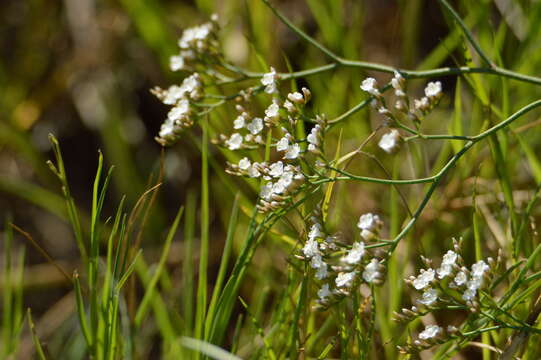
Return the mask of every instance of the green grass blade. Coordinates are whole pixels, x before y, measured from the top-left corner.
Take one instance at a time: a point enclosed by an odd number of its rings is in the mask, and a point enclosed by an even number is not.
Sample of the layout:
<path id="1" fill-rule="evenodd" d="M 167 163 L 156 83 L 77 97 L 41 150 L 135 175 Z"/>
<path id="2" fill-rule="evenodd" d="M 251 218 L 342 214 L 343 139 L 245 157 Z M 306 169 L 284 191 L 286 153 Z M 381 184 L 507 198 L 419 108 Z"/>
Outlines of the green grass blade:
<path id="1" fill-rule="evenodd" d="M 185 337 L 181 337 L 181 344 L 186 347 L 208 356 L 216 360 L 242 360 L 242 359 L 228 352 L 217 346 L 207 342 L 197 339 Z"/>
<path id="2" fill-rule="evenodd" d="M 222 288 L 226 273 L 233 244 L 234 236 L 236 232 L 239 208 L 239 196 L 237 195 L 234 201 L 228 226 L 226 239 L 217 278 L 214 287 L 212 296 L 207 315 L 205 326 L 205 338 L 208 338 L 211 328 L 217 302 L 222 290 Z"/>
<path id="3" fill-rule="evenodd" d="M 32 319 L 30 307 L 27 312 L 28 321 L 31 333 L 37 356 L 38 360 L 47 360 L 46 356 L 40 341 L 36 333 L 35 329 L 35 325 Z"/>
<path id="4" fill-rule="evenodd" d="M 58 140 L 50 133 L 49 137 L 56 160 L 56 165 L 49 161 L 47 162 L 52 171 L 56 174 L 60 181 L 62 186 L 62 189 L 66 203 L 67 211 L 70 222 L 72 225 L 78 247 L 84 263 L 86 264 L 88 255 L 87 252 L 87 248 L 84 242 L 82 229 L 80 220 L 75 202 L 71 194 L 65 169 L 63 158 Z"/>
<path id="5" fill-rule="evenodd" d="M 195 256 L 193 247 L 194 238 L 195 222 L 197 207 L 196 198 L 197 200 L 197 193 L 193 190 L 188 192 L 186 202 L 186 213 L 185 217 L 183 259 L 182 277 L 183 291 L 182 302 L 183 308 L 184 330 L 184 334 L 191 335 L 193 331 L 194 313 L 194 272 Z"/>
<path id="6" fill-rule="evenodd" d="M 169 253 L 172 241 L 176 233 L 178 225 L 183 213 L 184 208 L 180 207 L 173 223 L 167 235 L 159 261 L 155 271 L 149 283 L 146 287 L 144 296 L 138 308 L 135 316 L 134 323 L 137 328 L 141 326 L 141 324 L 145 317 L 150 303 L 156 292 L 156 286 L 165 268 L 167 257 Z"/>
<path id="7" fill-rule="evenodd" d="M 77 312 L 79 321 L 79 324 L 81 328 L 82 333 L 89 349 L 93 347 L 93 338 L 92 333 L 88 325 L 85 305 L 84 303 L 84 299 L 80 283 L 79 276 L 76 271 L 73 275 L 74 289 L 76 297 Z"/>
<path id="8" fill-rule="evenodd" d="M 115 287 L 115 291 L 118 292 L 122 289 L 125 283 L 133 272 L 135 268 L 136 264 L 140 257 L 142 253 L 142 249 L 140 249 L 136 254 L 133 259 L 124 272 Z"/>
<path id="9" fill-rule="evenodd" d="M 205 316 L 207 309 L 207 281 L 209 241 L 209 194 L 208 171 L 208 116 L 204 121 L 202 125 L 203 134 L 202 145 L 201 195 L 201 232 L 198 283 L 196 311 L 195 324 L 195 337 L 199 339 L 203 339 L 204 333 Z"/>

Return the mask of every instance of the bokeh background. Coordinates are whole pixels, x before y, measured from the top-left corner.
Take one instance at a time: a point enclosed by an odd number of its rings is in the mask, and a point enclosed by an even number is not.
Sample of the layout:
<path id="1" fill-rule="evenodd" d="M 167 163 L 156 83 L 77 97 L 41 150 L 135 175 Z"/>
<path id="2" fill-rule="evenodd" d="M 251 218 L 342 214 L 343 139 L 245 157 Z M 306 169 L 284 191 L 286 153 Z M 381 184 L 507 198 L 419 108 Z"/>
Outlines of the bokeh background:
<path id="1" fill-rule="evenodd" d="M 213 12 L 219 14 L 221 27 L 220 38 L 225 56 L 233 63 L 254 71 L 267 71 L 260 59 L 282 71 L 303 69 L 326 63 L 325 56 L 293 34 L 258 0 L 153 1 L 149 0 L 2 0 L 0 8 L 0 220 L 9 219 L 27 231 L 69 272 L 78 266 L 77 248 L 66 215 L 60 185 L 46 164 L 53 156 L 47 134 L 53 134 L 60 140 L 72 193 L 87 220 L 91 202 L 91 189 L 97 164 L 98 148 L 104 153 L 106 164 L 116 166 L 104 213 L 110 214 L 122 196 L 126 196 L 128 205 L 133 206 L 159 168 L 161 146 L 153 140 L 168 109 L 148 91 L 155 85 L 166 87 L 181 80 L 185 74 L 170 72 L 167 59 L 177 51 L 176 40 L 184 28 L 206 21 Z M 451 30 L 436 1 L 422 0 L 275 0 L 276 6 L 305 31 L 345 57 L 412 69 L 424 69 L 461 63 L 465 57 L 460 34 Z M 530 29 L 541 15 L 541 7 L 537 1 L 476 1 L 457 1 L 453 3 L 459 10 L 468 7 L 465 18 L 468 25 L 476 28 L 481 44 L 490 47 L 496 41 L 504 65 L 533 74 L 541 63 L 539 51 L 540 35 Z M 176 210 L 188 197 L 197 198 L 200 184 L 200 154 L 197 148 L 198 130 L 194 129 L 180 143 L 164 151 L 164 181 L 143 240 L 146 258 L 156 258 L 166 230 Z M 61 348 L 62 337 L 51 337 L 67 321 L 74 321 L 73 314 L 61 311 L 68 308 L 71 285 L 33 248 L 21 237 L 16 237 L 15 247 L 27 246 L 23 304 L 33 309 L 41 334 L 54 350 Z M 364 74 L 355 69 L 342 69 L 333 73 L 298 81 L 298 86 L 309 85 L 314 95 L 313 108 L 321 112 L 336 115 L 355 104 L 362 95 L 358 87 Z M 211 173 L 211 272 L 217 268 L 225 235 L 224 228 L 235 192 L 224 186 L 218 170 L 225 164 L 220 150 L 212 148 L 214 163 Z M 469 205 L 449 202 L 441 205 L 436 213 L 428 209 L 420 224 L 433 224 L 432 239 L 438 231 L 442 239 L 461 221 L 460 212 Z M 378 205 L 386 193 L 374 193 L 373 188 L 343 187 L 352 215 Z M 345 132 L 352 147 L 360 137 L 370 132 L 372 119 L 366 110 L 351 118 Z M 169 264 L 175 273 L 182 259 L 182 234 L 178 234 Z M 212 121 L 229 123 L 235 116 L 232 106 L 226 106 L 215 113 Z M 452 101 L 456 79 L 448 77 L 444 84 L 447 100 L 443 100 L 443 108 Z M 536 96 L 531 88 L 518 88 L 510 99 Z M 335 224 L 349 223 L 345 232 L 353 231 L 354 218 L 340 218 L 336 215 Z M 447 190 L 459 199 L 464 183 Z M 537 136 L 529 134 L 533 152 L 538 150 Z M 238 184 L 240 190 L 255 198 L 249 189 Z M 519 183 L 532 183 L 526 175 Z M 464 107 L 468 106 L 470 97 L 465 94 Z M 447 129 L 443 123 L 432 127 Z M 155 350 L 150 339 L 149 353 Z"/>

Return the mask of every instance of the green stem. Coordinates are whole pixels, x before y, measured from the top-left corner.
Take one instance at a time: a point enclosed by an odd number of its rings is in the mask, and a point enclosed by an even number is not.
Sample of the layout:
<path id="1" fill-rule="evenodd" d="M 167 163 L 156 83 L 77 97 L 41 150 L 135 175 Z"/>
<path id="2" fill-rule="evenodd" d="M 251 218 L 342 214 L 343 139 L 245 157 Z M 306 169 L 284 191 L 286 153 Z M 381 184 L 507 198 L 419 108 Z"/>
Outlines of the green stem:
<path id="1" fill-rule="evenodd" d="M 464 34 L 470 43 L 474 48 L 478 54 L 482 59 L 488 66 L 493 67 L 494 65 L 488 57 L 481 48 L 480 46 L 474 38 L 472 33 L 467 27 L 456 11 L 448 4 L 446 0 L 439 0 L 439 1 L 451 15 L 457 23 L 464 33 Z"/>

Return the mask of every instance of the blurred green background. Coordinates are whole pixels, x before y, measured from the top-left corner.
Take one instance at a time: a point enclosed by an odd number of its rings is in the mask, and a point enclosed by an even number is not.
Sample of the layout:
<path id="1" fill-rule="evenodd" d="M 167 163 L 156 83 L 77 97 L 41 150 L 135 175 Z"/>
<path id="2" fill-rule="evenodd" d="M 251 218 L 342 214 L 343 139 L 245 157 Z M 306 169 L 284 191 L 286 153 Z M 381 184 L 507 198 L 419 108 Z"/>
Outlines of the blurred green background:
<path id="1" fill-rule="evenodd" d="M 60 141 L 73 196 L 88 220 L 98 149 L 102 149 L 107 164 L 116 166 L 105 213 L 110 215 L 122 195 L 126 195 L 128 204 L 133 206 L 159 168 L 161 148 L 153 139 L 168 110 L 148 90 L 155 85 L 164 87 L 180 82 L 185 74 L 173 73 L 168 69 L 168 58 L 177 51 L 176 40 L 183 28 L 205 22 L 213 12 L 219 14 L 222 28 L 220 35 L 224 53 L 231 62 L 253 71 L 267 71 L 265 63 L 282 71 L 303 69 L 327 63 L 324 55 L 294 35 L 258 0 L 151 1 L 147 0 L 1 0 L 0 13 L 0 219 L 8 218 L 31 234 L 58 262 L 71 272 L 78 264 L 76 244 L 68 224 L 59 184 L 44 161 L 53 158 L 47 135 L 53 133 Z M 459 31 L 443 14 L 436 0 L 292 0 L 272 2 L 285 14 L 308 33 L 345 58 L 376 62 L 408 69 L 425 69 L 471 62 Z M 541 66 L 541 33 L 536 30 L 541 21 L 541 3 L 534 1 L 464 1 L 452 2 L 475 32 L 481 44 L 498 63 L 523 73 L 537 75 Z M 199 130 L 195 129 L 178 144 L 166 150 L 163 157 L 165 172 L 164 183 L 144 238 L 145 257 L 156 259 L 166 229 L 179 205 L 185 203 L 188 196 L 198 197 L 200 182 Z M 61 316 L 71 285 L 33 249 L 28 248 L 26 264 L 24 305 L 32 308 L 44 338 L 48 338 L 70 315 Z M 505 116 L 540 95 L 539 87 L 486 76 L 481 85 L 465 86 L 462 103 L 464 118 L 461 122 L 465 133 L 474 133 L 486 120 L 486 99 L 494 102 Z M 297 87 L 308 85 L 314 95 L 313 110 L 334 117 L 358 103 L 363 95 L 357 86 L 365 75 L 356 69 L 347 68 L 297 81 Z M 248 198 L 255 199 L 254 191 L 231 179 L 226 187 L 220 170 L 226 162 L 221 150 L 212 147 L 211 190 L 211 273 L 217 269 L 225 234 L 225 229 L 236 185 Z M 457 234 L 470 220 L 468 205 L 460 202 L 461 195 L 471 195 L 471 183 L 456 179 L 447 190 L 447 202 L 440 201 L 425 213 L 419 225 L 430 224 L 431 228 L 422 233 L 424 242 Z M 349 184 L 338 188 L 337 209 L 348 208 L 348 218 L 334 213 L 332 222 L 347 233 L 351 231 L 358 213 L 377 206 L 387 208 L 388 194 L 375 191 L 376 186 L 354 187 Z M 537 165 L 535 154 L 540 152 L 539 135 L 524 128 L 514 138 L 501 140 L 511 143 L 507 156 L 516 176 L 515 183 L 526 188 L 535 181 L 528 169 Z M 367 110 L 352 116 L 344 127 L 344 147 L 352 148 L 371 131 L 374 121 Z M 443 85 L 447 96 L 443 101 L 439 120 L 427 125 L 427 129 L 446 132 L 451 115 L 444 108 L 453 104 L 456 78 L 446 78 Z M 211 119 L 218 129 L 226 129 L 236 115 L 230 104 L 215 111 Z M 169 260 L 174 275 L 182 258 L 182 238 L 179 234 Z M 461 170 L 464 178 L 476 171 L 481 161 Z M 431 164 L 439 163 L 437 148 L 430 151 Z M 412 91 L 420 93 L 424 82 L 412 83 Z M 372 167 L 365 163 L 356 166 L 357 173 Z M 56 337 L 50 347 L 60 348 L 61 338 Z M 532 154 L 526 162 L 521 154 L 524 149 Z M 483 170 L 489 175 L 495 170 L 487 165 Z M 242 85 L 223 89 L 228 94 Z M 432 251 L 437 254 L 443 246 L 439 244 Z M 397 232 L 397 221 L 390 231 Z M 480 157 L 491 158 L 486 151 Z M 525 145 L 516 141 L 519 136 Z"/>

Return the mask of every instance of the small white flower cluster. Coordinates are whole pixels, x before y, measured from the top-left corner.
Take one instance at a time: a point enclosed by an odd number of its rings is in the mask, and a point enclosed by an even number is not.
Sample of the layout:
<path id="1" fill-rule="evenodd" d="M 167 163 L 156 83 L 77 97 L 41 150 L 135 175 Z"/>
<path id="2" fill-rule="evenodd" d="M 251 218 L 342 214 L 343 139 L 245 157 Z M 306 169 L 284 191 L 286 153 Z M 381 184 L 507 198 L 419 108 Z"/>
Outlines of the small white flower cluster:
<path id="1" fill-rule="evenodd" d="M 281 97 L 278 88 L 279 76 L 275 69 L 271 67 L 269 72 L 263 75 L 261 82 L 265 92 L 273 95 L 272 101 L 264 111 L 264 116 L 254 116 L 246 109 L 254 94 L 262 89 L 254 87 L 247 90 L 250 96 L 238 96 L 236 108 L 239 114 L 233 121 L 233 133 L 229 135 L 220 134 L 219 139 L 212 141 L 226 147 L 230 150 L 253 150 L 263 148 L 267 143 L 262 139 L 268 139 L 271 133 L 274 140 L 271 145 L 281 157 L 280 161 L 269 164 L 256 162 L 248 157 L 242 158 L 238 164 L 228 163 L 226 171 L 230 174 L 255 178 L 262 177 L 265 181 L 260 190 L 260 201 L 258 205 L 259 211 L 264 212 L 272 211 L 282 206 L 294 196 L 306 179 L 299 165 L 299 161 L 302 157 L 303 153 L 301 145 L 305 140 L 295 138 L 295 125 L 302 114 L 301 109 L 311 99 L 311 93 L 308 89 L 303 87 L 300 92 L 289 93 L 285 98 Z M 308 151 L 318 152 L 322 142 L 324 119 L 318 116 L 316 120 L 317 124 L 306 139 Z M 241 105 L 242 100 L 246 103 Z"/>
<path id="2" fill-rule="evenodd" d="M 357 227 L 361 230 L 360 235 L 365 241 L 369 241 L 377 236 L 383 224 L 381 220 L 378 215 L 371 213 L 367 213 L 362 215 L 361 215 L 357 224 Z"/>
<path id="3" fill-rule="evenodd" d="M 449 287 L 463 290 L 462 299 L 470 305 L 475 301 L 478 290 L 483 286 L 485 276 L 490 269 L 489 265 L 482 260 L 480 260 L 471 266 L 471 271 L 468 272 L 468 268 L 462 267 L 461 270 L 456 275 L 453 282 L 449 284 Z"/>
<path id="4" fill-rule="evenodd" d="M 440 81 L 434 82 L 429 82 L 425 88 L 424 92 L 425 96 L 420 99 L 414 99 L 414 108 L 424 114 L 428 113 L 438 102 L 443 95 L 442 90 L 442 85 Z"/>
<path id="5" fill-rule="evenodd" d="M 285 202 L 303 183 L 305 178 L 299 167 L 291 165 L 273 167 L 273 165 L 282 164 L 280 161 L 271 165 L 268 172 L 270 175 L 272 172 L 272 179 L 263 185 L 260 191 L 260 202 L 257 209 L 261 212 L 266 212 L 275 210 L 283 206 Z"/>
<path id="6" fill-rule="evenodd" d="M 310 133 L 307 137 L 306 139 L 308 143 L 307 151 L 311 152 L 316 153 L 320 152 L 320 147 L 322 143 L 324 127 L 320 124 L 318 123 L 312 128 Z"/>
<path id="7" fill-rule="evenodd" d="M 392 124 L 397 122 L 401 117 L 415 122 L 419 122 L 421 117 L 426 115 L 436 106 L 443 95 L 441 81 L 429 82 L 424 90 L 425 96 L 419 100 L 415 99 L 413 102 L 414 106 L 410 108 L 410 101 L 406 93 L 406 79 L 396 70 L 390 83 L 394 91 L 395 100 L 394 109 L 388 107 L 382 94 L 377 82 L 375 78 L 367 78 L 362 81 L 360 88 L 373 97 L 371 105 L 377 110 L 379 114 L 383 115 L 387 124 Z M 400 134 L 397 129 L 392 129 L 383 135 L 378 144 L 381 149 L 388 153 L 393 153 L 398 149 L 400 142 Z"/>
<path id="8" fill-rule="evenodd" d="M 386 152 L 390 154 L 394 152 L 398 149 L 399 145 L 400 137 L 400 133 L 395 129 L 391 129 L 389 132 L 383 135 L 378 143 L 378 146 Z"/>
<path id="9" fill-rule="evenodd" d="M 378 87 L 377 81 L 373 78 L 366 78 L 361 85 L 361 89 L 374 97 L 372 102 L 372 106 L 377 109 L 378 113 L 384 116 L 387 120 L 392 122 L 395 118 L 395 115 L 388 109 L 385 101 Z M 400 110 L 406 108 L 408 100 L 405 91 L 405 80 L 400 73 L 395 71 L 394 76 L 391 80 L 391 84 L 395 91 L 396 101 L 395 108 Z M 392 129 L 383 135 L 380 139 L 378 146 L 386 152 L 391 154 L 399 148 L 400 134 L 397 129 Z"/>
<path id="10" fill-rule="evenodd" d="M 228 137 L 222 134 L 220 137 L 220 142 L 226 146 L 229 150 L 237 150 L 247 148 L 253 148 L 264 144 L 263 138 L 264 120 L 260 117 L 252 117 L 250 114 L 242 105 L 238 104 L 236 108 L 239 114 L 233 122 L 233 127 L 235 132 Z"/>
<path id="11" fill-rule="evenodd" d="M 407 344 L 406 346 L 398 346 L 399 351 L 404 354 L 408 354 L 417 353 L 421 351 L 429 348 L 437 344 L 443 343 L 452 336 L 453 336 L 458 332 L 457 328 L 453 326 L 449 326 L 445 329 L 435 324 L 425 326 L 424 330 L 419 333 L 418 338 L 414 340 L 411 344 Z"/>
<path id="12" fill-rule="evenodd" d="M 266 92 L 276 95 L 269 106 L 264 111 L 264 117 L 254 117 L 241 105 L 237 103 L 236 107 L 239 114 L 233 122 L 234 133 L 229 136 L 224 135 L 220 135 L 220 140 L 214 141 L 224 145 L 231 150 L 237 150 L 249 148 L 253 149 L 265 144 L 263 140 L 265 127 L 270 129 L 281 123 L 282 117 L 280 111 L 283 107 L 288 115 L 288 123 L 282 125 L 295 125 L 296 119 L 290 116 L 298 112 L 298 106 L 305 105 L 310 98 L 311 94 L 308 89 L 302 87 L 302 93 L 298 92 L 288 94 L 288 99 L 284 101 L 281 107 L 277 89 L 277 75 L 273 67 L 270 72 L 264 75 L 261 81 L 265 88 Z M 286 128 L 281 127 L 283 134 L 277 143 L 273 144 L 278 152 L 285 152 L 283 159 L 288 160 L 296 160 L 301 154 L 301 147 L 294 137 L 290 134 Z M 309 148 L 314 150 L 320 139 L 315 133 L 311 138 L 315 145 Z"/>
<path id="13" fill-rule="evenodd" d="M 440 327 L 436 325 L 429 325 L 425 327 L 425 329 L 420 333 L 419 334 L 419 339 L 424 340 L 434 339 L 435 338 L 443 333 L 443 329 Z"/>
<path id="14" fill-rule="evenodd" d="M 315 276 L 318 280 L 322 280 L 328 277 L 328 265 L 323 261 L 324 252 L 330 247 L 328 247 L 326 234 L 322 230 L 322 225 L 315 221 L 309 230 L 307 240 L 302 250 L 305 259 L 310 260 L 311 267 L 316 270 Z M 328 283 L 325 291 L 322 287 L 320 298 L 324 299 L 330 295 Z M 327 239 L 332 240 L 332 237 Z"/>
<path id="15" fill-rule="evenodd" d="M 378 88 L 378 84 L 375 78 L 369 77 L 362 81 L 361 85 L 360 86 L 361 90 L 362 90 L 373 96 L 377 98 L 381 96 L 381 94 Z"/>
<path id="16" fill-rule="evenodd" d="M 264 74 L 260 81 L 264 88 L 265 86 L 264 91 L 269 94 L 276 94 L 278 91 L 277 87 L 278 85 L 279 76 L 278 75 L 273 67 L 270 67 L 270 72 Z"/>
<path id="17" fill-rule="evenodd" d="M 494 262 L 492 258 L 488 258 L 487 261 L 481 260 L 472 265 L 470 269 L 463 265 L 463 260 L 456 251 L 450 250 L 443 256 L 440 267 L 436 269 L 429 268 L 425 270 L 421 270 L 417 277 L 411 276 L 407 281 L 417 290 L 424 290 L 423 294 L 421 298 L 418 302 L 426 306 L 430 306 L 434 304 L 438 301 L 438 291 L 432 288 L 436 285 L 442 289 L 448 288 L 457 290 L 462 292 L 461 300 L 465 302 L 467 306 L 474 310 L 478 305 L 475 300 L 479 289 L 484 285 L 485 279 L 489 273 L 490 267 L 487 262 L 491 264 Z M 446 278 L 453 279 L 443 283 Z"/>
<path id="18" fill-rule="evenodd" d="M 279 161 L 269 164 L 265 162 L 252 162 L 246 156 L 236 164 L 227 163 L 226 172 L 232 175 L 245 176 L 252 178 L 261 178 L 267 181 L 260 189 L 260 202 L 257 208 L 262 212 L 267 212 L 281 207 L 291 194 L 295 192 L 304 181 L 304 176 L 299 167 Z"/>
<path id="19" fill-rule="evenodd" d="M 481 305 L 477 299 L 479 290 L 484 288 L 490 296 L 488 285 L 491 279 L 491 274 L 501 261 L 499 257 L 496 262 L 490 257 L 485 260 L 479 260 L 468 269 L 460 255 L 460 248 L 457 241 L 453 239 L 454 249 L 448 250 L 442 258 L 439 268 L 433 268 L 431 260 L 421 257 L 427 268 L 421 270 L 417 276 L 412 276 L 405 281 L 418 291 L 422 291 L 422 296 L 415 301 L 420 304 L 421 309 L 414 306 L 409 309 L 404 308 L 400 313 L 395 313 L 396 320 L 410 322 L 419 317 L 432 312 L 448 309 L 447 305 L 454 305 L 453 309 L 468 309 L 473 313 L 477 313 Z M 449 326 L 446 331 L 436 325 L 431 325 L 419 334 L 419 339 L 400 349 L 404 352 L 418 352 L 444 340 L 444 334 L 451 335 L 459 331 L 455 326 Z"/>
<path id="20" fill-rule="evenodd" d="M 283 137 L 275 144 L 276 150 L 279 152 L 284 152 L 283 158 L 291 160 L 297 159 L 301 153 L 301 148 L 299 144 L 295 142 L 294 137 L 288 133 L 286 129 L 283 129 L 284 133 L 285 133 Z"/>
<path id="21" fill-rule="evenodd" d="M 302 250 L 302 259 L 309 261 L 312 268 L 316 269 L 315 277 L 319 280 L 325 280 L 318 292 L 318 307 L 326 308 L 335 302 L 350 294 L 362 282 L 378 285 L 383 283 L 385 268 L 382 262 L 377 257 L 370 258 L 365 243 L 361 241 L 354 242 L 351 247 L 344 249 L 345 245 L 338 246 L 335 236 L 329 236 L 324 233 L 321 224 L 312 218 L 313 223 L 308 234 L 307 240 Z M 370 214 L 374 217 L 371 221 L 366 215 L 362 220 L 363 226 L 368 227 L 375 231 L 376 227 L 381 227 L 381 222 L 377 216 Z M 336 259 L 336 251 L 342 248 L 343 255 L 331 265 L 331 259 Z"/>
<path id="22" fill-rule="evenodd" d="M 171 57 L 170 60 L 170 67 L 172 71 L 185 70 L 190 70 L 194 62 L 206 56 L 212 56 L 217 53 L 218 46 L 217 33 L 219 27 L 218 24 L 218 18 L 216 14 L 211 15 L 211 21 L 200 25 L 185 29 L 183 33 L 178 41 L 178 45 L 180 49 L 180 53 Z"/>
<path id="23" fill-rule="evenodd" d="M 181 86 L 173 85 L 166 90 L 156 87 L 150 91 L 161 100 L 164 104 L 173 106 L 169 112 L 166 119 L 161 126 L 158 137 L 155 137 L 157 141 L 164 146 L 172 145 L 178 138 L 182 130 L 191 127 L 194 122 L 194 116 L 191 101 L 198 101 L 203 95 L 203 85 L 200 77 L 198 73 L 194 73 L 183 80 Z"/>

